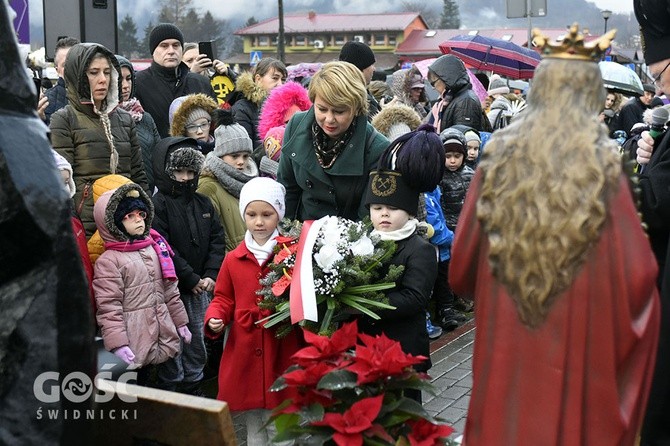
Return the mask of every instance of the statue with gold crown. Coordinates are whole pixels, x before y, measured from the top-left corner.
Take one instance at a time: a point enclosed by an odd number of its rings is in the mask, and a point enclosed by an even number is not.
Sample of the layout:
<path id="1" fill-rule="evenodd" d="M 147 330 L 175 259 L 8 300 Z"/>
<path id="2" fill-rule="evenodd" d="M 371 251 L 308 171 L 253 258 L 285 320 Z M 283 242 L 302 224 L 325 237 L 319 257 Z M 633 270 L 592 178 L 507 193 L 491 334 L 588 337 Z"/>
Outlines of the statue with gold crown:
<path id="1" fill-rule="evenodd" d="M 597 63 L 615 35 L 613 31 L 587 44 L 575 23 L 561 42 L 552 42 L 535 30 L 535 43 L 541 48 L 543 59 L 536 69 L 526 111 L 492 137 L 471 186 L 460 218 L 453 248 L 449 280 L 456 294 L 474 296 L 476 327 L 473 363 L 473 385 L 464 437 L 464 445 L 598 446 L 633 445 L 639 431 L 649 391 L 659 333 L 659 300 L 656 285 L 657 265 L 634 203 L 631 185 L 605 125 L 597 121 L 606 95 Z"/>

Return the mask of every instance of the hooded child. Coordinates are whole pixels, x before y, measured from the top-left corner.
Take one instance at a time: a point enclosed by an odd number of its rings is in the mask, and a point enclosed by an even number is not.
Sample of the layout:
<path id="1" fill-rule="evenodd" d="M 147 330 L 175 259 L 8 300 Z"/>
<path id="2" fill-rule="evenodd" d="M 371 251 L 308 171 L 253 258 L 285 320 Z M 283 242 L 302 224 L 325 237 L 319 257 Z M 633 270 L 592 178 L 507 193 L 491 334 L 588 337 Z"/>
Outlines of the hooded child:
<path id="1" fill-rule="evenodd" d="M 143 385 L 148 382 L 152 365 L 159 364 L 178 354 L 180 350 L 180 336 L 186 344 L 191 341 L 191 334 L 187 326 L 189 319 L 183 304 L 179 298 L 171 248 L 160 234 L 150 228 L 154 213 L 154 207 L 149 197 L 138 184 L 128 183 L 105 193 L 95 202 L 94 213 L 95 221 L 105 244 L 105 250 L 95 263 L 93 285 L 97 306 L 97 319 L 105 347 L 133 368 L 138 368 L 138 384 Z"/>
<path id="2" fill-rule="evenodd" d="M 201 385 L 207 360 L 203 328 L 205 311 L 210 302 L 216 278 L 225 253 L 225 236 L 210 200 L 196 191 L 199 176 L 204 158 L 195 139 L 182 137 L 169 137 L 163 139 L 157 146 L 154 158 L 154 175 L 158 191 L 152 198 L 156 211 L 152 225 L 155 230 L 162 234 L 175 251 L 174 262 L 180 296 L 189 318 L 189 329 L 194 336 L 190 345 L 184 345 L 180 354 L 158 367 L 158 385 L 162 388 L 201 396 Z"/>
<path id="3" fill-rule="evenodd" d="M 182 136 L 192 138 L 196 140 L 203 155 L 206 155 L 214 149 L 214 136 L 212 133 L 212 128 L 213 114 L 218 108 L 217 102 L 207 95 L 202 93 L 198 93 L 179 97 L 174 100 L 171 104 L 169 110 L 170 136 Z"/>
<path id="4" fill-rule="evenodd" d="M 447 227 L 456 234 L 456 227 L 470 182 L 474 174 L 474 170 L 467 166 L 465 162 L 467 155 L 467 141 L 463 132 L 454 127 L 465 128 L 462 126 L 454 126 L 443 131 L 440 135 L 444 148 L 446 160 L 444 174 L 439 184 L 440 194 L 440 203 Z M 438 277 L 434 285 L 433 296 L 436 304 L 437 322 L 445 331 L 452 331 L 468 318 L 455 308 L 457 301 L 457 297 L 450 288 L 448 281 L 448 274 L 450 261 L 449 257 L 443 256 L 438 265 Z"/>
<path id="5" fill-rule="evenodd" d="M 60 177 L 63 182 L 64 189 L 68 196 L 71 209 L 71 223 L 74 236 L 82 262 L 82 266 L 86 275 L 92 312 L 94 317 L 96 310 L 94 294 L 92 285 L 93 279 L 93 266 L 89 257 L 85 231 L 81 220 L 74 211 L 71 200 L 76 192 L 73 176 L 72 168 L 69 162 L 55 151 L 53 149 L 52 152 Z"/>
<path id="6" fill-rule="evenodd" d="M 283 142 L 284 131 L 287 123 L 296 112 L 308 110 L 312 105 L 307 89 L 297 82 L 288 82 L 272 90 L 263 104 L 259 118 L 258 129 L 259 136 L 263 142 L 265 153 L 262 157 L 259 167 L 262 176 L 268 176 L 276 180 L 277 170 Z"/>
<path id="7" fill-rule="evenodd" d="M 217 279 L 214 296 L 205 316 L 207 337 L 214 338 L 221 336 L 225 327 L 230 326 L 227 343 L 222 356 L 219 370 L 217 399 L 227 402 L 231 410 L 244 411 L 247 425 L 247 444 L 270 444 L 268 432 L 262 426 L 269 416 L 269 412 L 290 395 L 286 391 L 272 392 L 268 390 L 274 382 L 291 364 L 291 357 L 302 345 L 301 334 L 296 329 L 280 340 L 276 338 L 274 331 L 264 329 L 256 323 L 268 314 L 257 306 L 259 297 L 256 293 L 261 287 L 258 279 L 269 272 L 267 265 L 273 256 L 276 244 L 277 224 L 285 215 L 285 190 L 283 185 L 267 177 L 257 177 L 245 184 L 240 193 L 239 210 L 244 219 L 247 229 L 243 242 L 226 256 Z"/>
<path id="8" fill-rule="evenodd" d="M 199 181 L 197 192 L 209 198 L 226 233 L 226 252 L 230 252 L 237 247 L 244 238 L 246 230 L 243 218 L 239 212 L 239 198 L 242 187 L 249 181 L 258 176 L 258 168 L 252 158 L 253 147 L 252 142 L 244 128 L 233 121 L 232 112 L 222 110 L 218 112 L 220 125 L 215 129 L 216 143 L 213 151 L 206 155 L 202 174 Z"/>

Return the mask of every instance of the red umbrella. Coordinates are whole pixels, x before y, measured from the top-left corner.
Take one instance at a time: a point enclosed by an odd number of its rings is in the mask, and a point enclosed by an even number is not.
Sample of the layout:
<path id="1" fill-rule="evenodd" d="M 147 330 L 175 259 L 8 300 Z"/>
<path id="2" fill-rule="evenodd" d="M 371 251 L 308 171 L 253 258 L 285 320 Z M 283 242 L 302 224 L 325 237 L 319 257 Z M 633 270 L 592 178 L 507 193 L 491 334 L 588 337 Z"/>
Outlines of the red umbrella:
<path id="1" fill-rule="evenodd" d="M 475 69 L 489 71 L 514 79 L 528 79 L 533 77 L 535 67 L 539 64 L 541 57 L 536 51 L 527 49 L 509 41 L 478 35 L 457 35 L 441 43 L 439 47 L 443 54 L 453 54 Z"/>

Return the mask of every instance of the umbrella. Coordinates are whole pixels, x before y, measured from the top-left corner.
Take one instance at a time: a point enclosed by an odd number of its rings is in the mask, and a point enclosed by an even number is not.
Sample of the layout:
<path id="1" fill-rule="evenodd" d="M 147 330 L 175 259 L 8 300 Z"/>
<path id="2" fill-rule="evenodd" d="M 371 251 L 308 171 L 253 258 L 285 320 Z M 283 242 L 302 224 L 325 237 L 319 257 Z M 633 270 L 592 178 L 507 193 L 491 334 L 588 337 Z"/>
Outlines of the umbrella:
<path id="1" fill-rule="evenodd" d="M 468 69 L 467 70 L 473 90 L 481 102 L 485 100 L 487 96 L 487 92 L 479 79 L 475 77 L 473 73 Z M 418 61 L 412 64 L 417 67 L 421 73 L 424 79 L 426 79 L 428 74 L 428 68 L 437 58 L 431 58 Z M 427 94 L 433 91 L 433 88 L 426 81 L 426 90 Z M 435 94 L 435 98 L 440 95 Z"/>
<path id="2" fill-rule="evenodd" d="M 636 95 L 634 96 L 643 95 L 643 85 L 638 75 L 631 69 L 626 66 L 610 61 L 600 61 L 599 66 L 605 88 L 621 93 L 627 96 Z"/>
<path id="3" fill-rule="evenodd" d="M 296 65 L 291 65 L 287 67 L 287 81 L 299 81 L 306 77 L 311 77 L 320 69 L 323 64 L 318 62 L 314 63 L 303 62 Z"/>
<path id="4" fill-rule="evenodd" d="M 541 57 L 536 51 L 525 48 L 509 41 L 478 35 L 457 35 L 441 43 L 439 47 L 443 54 L 452 54 L 458 57 L 464 62 L 476 69 L 490 71 L 514 79 L 528 79 L 533 77 L 535 67 L 539 64 Z"/>

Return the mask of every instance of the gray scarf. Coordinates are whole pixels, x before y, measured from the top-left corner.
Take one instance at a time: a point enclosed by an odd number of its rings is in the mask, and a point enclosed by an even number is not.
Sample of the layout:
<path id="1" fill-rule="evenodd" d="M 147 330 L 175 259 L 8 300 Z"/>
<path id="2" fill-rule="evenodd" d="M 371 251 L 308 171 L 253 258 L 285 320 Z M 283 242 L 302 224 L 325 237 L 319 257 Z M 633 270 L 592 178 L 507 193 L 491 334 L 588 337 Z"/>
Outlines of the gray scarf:
<path id="1" fill-rule="evenodd" d="M 239 198 L 242 187 L 251 179 L 258 176 L 258 168 L 253 160 L 249 158 L 244 170 L 241 171 L 234 168 L 211 152 L 207 154 L 204 164 L 203 174 L 215 177 L 225 190 L 236 198 Z"/>

